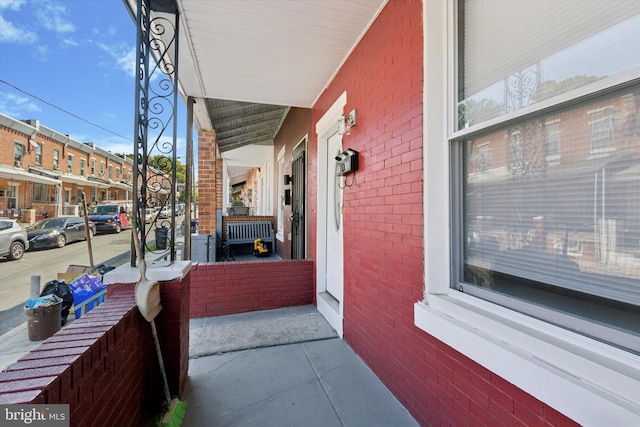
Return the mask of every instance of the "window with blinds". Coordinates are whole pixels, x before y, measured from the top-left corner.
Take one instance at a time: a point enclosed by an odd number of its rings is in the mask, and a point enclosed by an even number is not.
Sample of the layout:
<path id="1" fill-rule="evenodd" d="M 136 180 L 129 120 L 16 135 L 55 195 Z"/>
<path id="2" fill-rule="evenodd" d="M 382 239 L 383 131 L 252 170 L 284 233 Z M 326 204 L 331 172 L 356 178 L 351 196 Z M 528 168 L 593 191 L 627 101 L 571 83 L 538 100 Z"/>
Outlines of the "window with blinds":
<path id="1" fill-rule="evenodd" d="M 455 288 L 638 353 L 640 350 L 640 2 L 621 0 L 604 3 L 593 1 L 529 1 L 469 0 L 459 2 L 458 112 L 457 130 L 452 136 L 455 181 L 461 206 L 454 207 L 455 217 Z"/>

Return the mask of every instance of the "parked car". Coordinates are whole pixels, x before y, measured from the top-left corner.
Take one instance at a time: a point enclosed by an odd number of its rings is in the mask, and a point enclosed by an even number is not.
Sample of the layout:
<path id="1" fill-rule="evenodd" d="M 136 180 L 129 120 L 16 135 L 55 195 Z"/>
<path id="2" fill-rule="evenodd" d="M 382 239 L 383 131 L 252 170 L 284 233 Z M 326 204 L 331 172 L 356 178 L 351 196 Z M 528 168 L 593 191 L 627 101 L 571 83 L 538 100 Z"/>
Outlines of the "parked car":
<path id="1" fill-rule="evenodd" d="M 118 202 L 116 203 L 105 203 L 94 206 L 92 206 L 89 215 L 89 220 L 94 222 L 98 232 L 104 232 L 102 231 L 119 233 L 123 229 L 130 228 L 131 224 L 130 220 L 131 216 L 131 202 L 123 203 Z"/>
<path id="2" fill-rule="evenodd" d="M 159 219 L 165 219 L 169 218 L 172 214 L 172 209 L 168 206 L 164 206 L 162 207 L 158 207 L 156 208 L 157 214 Z"/>
<path id="3" fill-rule="evenodd" d="M 27 232 L 15 220 L 7 218 L 0 218 L 0 257 L 6 257 L 10 260 L 17 260 L 21 258 L 29 247 L 29 242 Z"/>
<path id="4" fill-rule="evenodd" d="M 81 240 L 86 240 L 85 223 L 83 218 L 75 216 L 63 217 L 50 218 L 39 221 L 27 228 L 30 249 L 57 247 L 60 248 L 69 243 Z M 96 232 L 96 227 L 94 223 L 89 220 L 89 238 L 92 238 Z"/>
<path id="5" fill-rule="evenodd" d="M 145 211 L 145 223 L 149 224 L 150 223 L 154 221 L 156 216 L 156 212 L 155 209 L 151 208 L 146 208 Z"/>

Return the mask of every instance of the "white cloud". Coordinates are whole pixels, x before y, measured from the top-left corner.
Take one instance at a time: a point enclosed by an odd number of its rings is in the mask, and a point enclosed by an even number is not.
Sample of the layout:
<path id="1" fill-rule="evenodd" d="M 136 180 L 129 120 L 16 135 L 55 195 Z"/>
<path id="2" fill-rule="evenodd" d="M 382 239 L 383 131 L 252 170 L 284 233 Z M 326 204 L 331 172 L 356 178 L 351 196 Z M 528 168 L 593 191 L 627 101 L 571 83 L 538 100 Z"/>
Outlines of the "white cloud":
<path id="1" fill-rule="evenodd" d="M 0 0 L 0 9 L 7 9 L 15 11 L 19 10 L 21 6 L 25 4 L 27 0 Z"/>
<path id="2" fill-rule="evenodd" d="M 30 44 L 34 43 L 38 41 L 38 35 L 34 32 L 27 30 L 19 28 L 10 22 L 4 19 L 4 17 L 0 15 L 0 42 Z"/>
<path id="3" fill-rule="evenodd" d="M 75 27 L 71 22 L 66 19 L 66 15 L 68 15 L 68 10 L 64 5 L 50 1 L 39 2 L 39 6 L 36 12 L 36 16 L 43 27 L 49 30 L 59 33 L 69 33 L 75 31 Z"/>
<path id="4" fill-rule="evenodd" d="M 95 42 L 96 46 L 108 54 L 115 62 L 117 68 L 125 72 L 129 77 L 136 77 L 136 51 L 134 46 L 129 47 L 123 43 L 120 43 L 116 45 L 111 45 L 100 42 Z"/>
<path id="5" fill-rule="evenodd" d="M 41 111 L 40 107 L 28 97 L 17 95 L 12 93 L 0 92 L 0 111 L 9 116 L 17 119 L 32 118 L 30 117 L 24 117 Z"/>
<path id="6" fill-rule="evenodd" d="M 81 43 L 74 39 L 70 38 L 64 38 L 62 42 L 63 46 L 69 47 L 77 47 L 81 45 Z"/>

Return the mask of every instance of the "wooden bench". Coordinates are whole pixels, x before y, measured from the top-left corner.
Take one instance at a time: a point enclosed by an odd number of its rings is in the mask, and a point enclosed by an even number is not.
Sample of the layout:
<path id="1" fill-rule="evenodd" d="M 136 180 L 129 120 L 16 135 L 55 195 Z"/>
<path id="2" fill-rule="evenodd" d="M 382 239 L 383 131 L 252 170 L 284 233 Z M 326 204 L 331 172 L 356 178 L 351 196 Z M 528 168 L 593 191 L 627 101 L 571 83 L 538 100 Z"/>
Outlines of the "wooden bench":
<path id="1" fill-rule="evenodd" d="M 259 239 L 271 243 L 270 250 L 272 254 L 275 250 L 275 234 L 270 221 L 260 221 L 258 222 L 245 222 L 227 223 L 227 229 L 226 242 L 228 246 L 236 244 L 243 244 L 254 243 L 254 240 Z"/>

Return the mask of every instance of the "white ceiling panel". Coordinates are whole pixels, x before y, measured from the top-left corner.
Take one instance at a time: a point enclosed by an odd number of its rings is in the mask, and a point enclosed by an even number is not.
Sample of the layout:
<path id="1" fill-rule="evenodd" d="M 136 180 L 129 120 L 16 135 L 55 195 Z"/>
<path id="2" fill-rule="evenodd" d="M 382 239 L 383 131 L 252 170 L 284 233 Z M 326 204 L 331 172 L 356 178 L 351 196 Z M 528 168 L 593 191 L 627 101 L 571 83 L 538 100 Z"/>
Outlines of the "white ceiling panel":
<path id="1" fill-rule="evenodd" d="M 376 16 L 387 0 L 178 0 L 182 24 L 182 36 L 180 42 L 180 79 L 182 90 L 189 96 L 291 106 L 310 107 Z"/>
<path id="2" fill-rule="evenodd" d="M 242 169 L 264 161 L 264 150 L 271 149 L 276 134 L 290 107 L 310 108 L 317 99 L 387 2 L 386 0 L 150 0 L 154 10 L 173 9 L 174 1 L 180 13 L 179 60 L 179 89 L 184 98 L 191 96 L 197 100 L 194 110 L 194 122 L 199 129 L 216 129 L 218 146 L 229 167 Z M 135 17 L 137 0 L 122 0 Z"/>

